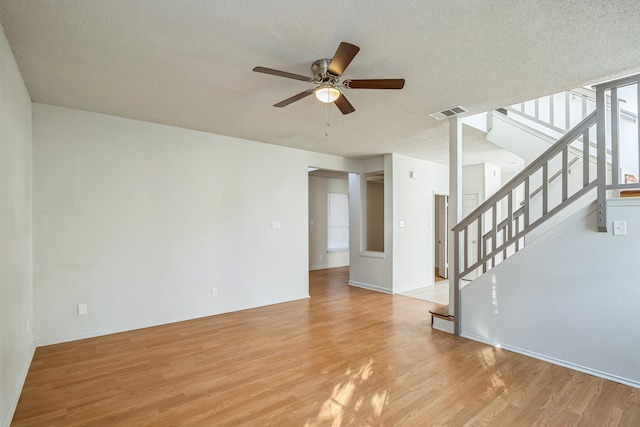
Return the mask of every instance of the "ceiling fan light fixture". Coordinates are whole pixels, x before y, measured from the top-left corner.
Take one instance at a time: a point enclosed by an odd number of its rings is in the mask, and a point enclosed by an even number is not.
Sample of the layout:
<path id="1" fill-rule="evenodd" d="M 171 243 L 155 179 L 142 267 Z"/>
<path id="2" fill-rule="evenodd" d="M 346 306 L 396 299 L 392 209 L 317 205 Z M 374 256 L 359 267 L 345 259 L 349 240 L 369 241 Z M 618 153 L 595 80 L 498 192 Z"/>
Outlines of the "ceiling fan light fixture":
<path id="1" fill-rule="evenodd" d="M 340 97 L 341 91 L 337 87 L 333 86 L 319 86 L 314 90 L 314 94 L 316 98 L 320 101 L 324 103 L 333 103 L 336 99 Z"/>

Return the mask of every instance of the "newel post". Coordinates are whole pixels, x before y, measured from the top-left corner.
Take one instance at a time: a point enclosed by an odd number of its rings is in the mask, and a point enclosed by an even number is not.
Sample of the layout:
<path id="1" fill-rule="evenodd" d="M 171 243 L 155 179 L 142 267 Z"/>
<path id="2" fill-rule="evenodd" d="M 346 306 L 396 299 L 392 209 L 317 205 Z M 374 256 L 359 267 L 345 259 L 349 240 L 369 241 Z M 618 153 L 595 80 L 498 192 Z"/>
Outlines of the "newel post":
<path id="1" fill-rule="evenodd" d="M 596 86 L 596 108 L 597 130 L 597 213 L 597 227 L 599 232 L 607 232 L 607 227 L 606 199 L 607 169 L 606 146 L 606 111 L 605 88 L 601 86 Z"/>
<path id="2" fill-rule="evenodd" d="M 449 227 L 453 227 L 460 222 L 462 210 L 462 120 L 458 117 L 451 117 L 449 120 L 449 192 L 448 221 Z M 460 336 L 460 319 L 459 276 L 459 249 L 458 234 L 448 230 L 449 242 L 453 242 L 453 245 L 449 244 L 449 284 L 449 315 L 454 316 L 454 333 Z"/>

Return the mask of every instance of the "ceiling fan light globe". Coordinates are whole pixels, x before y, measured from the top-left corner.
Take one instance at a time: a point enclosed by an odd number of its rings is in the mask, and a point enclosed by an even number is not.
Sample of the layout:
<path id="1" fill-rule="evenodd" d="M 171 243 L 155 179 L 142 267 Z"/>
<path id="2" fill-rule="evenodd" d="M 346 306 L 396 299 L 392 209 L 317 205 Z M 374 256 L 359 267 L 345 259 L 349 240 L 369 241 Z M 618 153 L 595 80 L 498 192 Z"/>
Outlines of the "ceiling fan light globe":
<path id="1" fill-rule="evenodd" d="M 341 95 L 341 91 L 337 88 L 332 86 L 320 86 L 314 90 L 314 94 L 316 98 L 320 101 L 324 103 L 333 103 Z"/>

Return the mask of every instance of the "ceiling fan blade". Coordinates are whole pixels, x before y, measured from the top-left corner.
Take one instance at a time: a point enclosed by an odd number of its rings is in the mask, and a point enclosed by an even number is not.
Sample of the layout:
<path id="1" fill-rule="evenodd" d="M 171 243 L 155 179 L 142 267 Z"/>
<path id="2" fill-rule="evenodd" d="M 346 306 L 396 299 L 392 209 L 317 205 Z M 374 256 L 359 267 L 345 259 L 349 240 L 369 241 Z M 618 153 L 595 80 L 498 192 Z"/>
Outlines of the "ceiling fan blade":
<path id="1" fill-rule="evenodd" d="M 274 107 L 284 107 L 292 103 L 310 95 L 313 93 L 313 89 L 309 89 L 282 101 L 274 105 Z"/>
<path id="2" fill-rule="evenodd" d="M 339 108 L 343 115 L 345 115 L 351 113 L 355 111 L 355 109 L 352 105 L 346 98 L 342 93 L 334 102 L 335 105 Z"/>
<path id="3" fill-rule="evenodd" d="M 345 42 L 341 42 L 330 63 L 327 71 L 334 76 L 338 77 L 342 75 L 345 70 L 351 62 L 360 49 L 359 47 L 349 43 Z"/>
<path id="4" fill-rule="evenodd" d="M 343 83 L 344 86 L 351 89 L 401 89 L 404 87 L 405 79 L 359 79 L 357 80 L 345 80 Z"/>
<path id="5" fill-rule="evenodd" d="M 278 70 L 258 66 L 253 69 L 254 72 L 256 72 L 268 74 L 287 78 L 294 79 L 307 82 L 311 82 L 312 80 L 310 77 Z"/>

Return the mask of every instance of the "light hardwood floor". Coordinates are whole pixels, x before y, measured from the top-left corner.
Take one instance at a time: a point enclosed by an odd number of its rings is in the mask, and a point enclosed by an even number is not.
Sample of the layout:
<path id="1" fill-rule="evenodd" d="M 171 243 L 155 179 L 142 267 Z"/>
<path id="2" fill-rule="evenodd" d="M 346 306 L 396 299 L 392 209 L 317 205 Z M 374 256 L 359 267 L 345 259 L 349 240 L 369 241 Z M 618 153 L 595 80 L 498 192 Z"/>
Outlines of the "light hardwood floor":
<path id="1" fill-rule="evenodd" d="M 13 420 L 13 426 L 384 426 L 477 425 L 500 426 L 560 425 L 591 426 L 640 426 L 640 390 L 436 331 L 431 329 L 427 313 L 432 303 L 402 296 L 387 295 L 347 286 L 348 270 L 343 268 L 310 273 L 310 299 L 96 338 L 38 348 Z"/>

